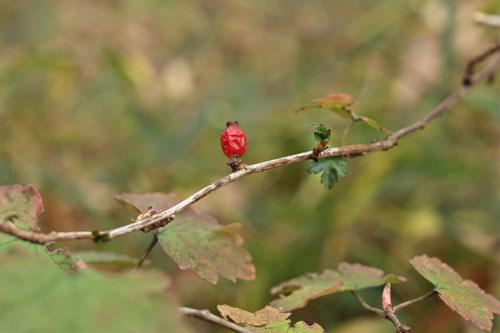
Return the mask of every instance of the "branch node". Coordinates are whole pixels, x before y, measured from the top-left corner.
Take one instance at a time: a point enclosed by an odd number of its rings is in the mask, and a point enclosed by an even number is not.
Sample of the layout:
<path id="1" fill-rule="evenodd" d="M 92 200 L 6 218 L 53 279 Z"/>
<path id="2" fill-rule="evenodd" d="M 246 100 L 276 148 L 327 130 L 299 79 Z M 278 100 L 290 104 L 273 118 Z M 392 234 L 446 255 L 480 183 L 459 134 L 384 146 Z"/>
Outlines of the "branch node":
<path id="1" fill-rule="evenodd" d="M 314 161 L 318 161 L 319 154 L 323 151 L 328 148 L 327 143 L 326 141 L 319 141 L 314 148 L 310 156 L 310 158 L 314 160 Z"/>
<path id="2" fill-rule="evenodd" d="M 227 163 L 231 168 L 233 172 L 234 172 L 248 168 L 247 167 L 247 165 L 242 162 L 238 154 L 236 154 L 232 156 Z"/>
<path id="3" fill-rule="evenodd" d="M 165 226 L 169 223 L 174 219 L 175 215 L 172 215 L 150 225 L 148 225 L 141 229 L 139 229 L 145 233 L 146 233 L 151 231 Z"/>

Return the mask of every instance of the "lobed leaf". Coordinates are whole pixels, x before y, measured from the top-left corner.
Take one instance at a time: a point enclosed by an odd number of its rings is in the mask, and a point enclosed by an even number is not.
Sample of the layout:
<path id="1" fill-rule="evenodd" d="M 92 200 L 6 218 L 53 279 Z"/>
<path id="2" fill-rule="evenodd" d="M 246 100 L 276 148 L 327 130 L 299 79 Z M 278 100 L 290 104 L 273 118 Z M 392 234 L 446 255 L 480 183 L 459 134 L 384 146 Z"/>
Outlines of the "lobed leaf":
<path id="1" fill-rule="evenodd" d="M 255 279 L 255 268 L 251 262 L 251 257 L 247 251 L 240 247 L 244 240 L 235 232 L 240 228 L 240 224 L 220 225 L 215 218 L 200 213 L 191 207 L 175 218 L 173 222 L 158 230 L 159 243 L 167 254 L 176 262 L 181 269 L 190 269 L 203 279 L 215 284 L 220 275 L 234 282 L 238 279 L 251 280 Z M 140 213 L 148 211 L 150 207 L 161 210 L 167 209 L 179 202 L 175 194 L 152 193 L 150 194 L 122 194 L 114 197 L 121 203 Z"/>
<path id="2" fill-rule="evenodd" d="M 252 332 L 261 333 L 317 333 L 324 332 L 323 328 L 317 324 L 310 326 L 303 322 L 297 322 L 294 326 L 290 326 L 290 321 L 288 318 L 292 313 L 283 313 L 270 306 L 266 306 L 265 308 L 253 313 L 237 308 L 226 305 L 218 305 L 217 307 L 222 316 L 227 320 L 230 320 L 238 324 L 243 326 Z"/>
<path id="3" fill-rule="evenodd" d="M 224 226 L 219 224 L 216 220 L 206 216 L 199 215 L 195 217 L 190 216 L 177 219 L 159 231 L 159 242 L 168 255 L 173 258 L 181 269 L 191 269 L 201 278 L 215 285 L 220 275 L 234 282 L 238 279 L 251 280 L 255 279 L 255 268 L 251 262 L 251 257 L 246 250 L 240 247 L 244 240 L 234 231 L 240 228 L 240 224 L 233 224 Z"/>
<path id="4" fill-rule="evenodd" d="M 323 124 L 312 124 L 309 129 L 313 131 L 314 137 L 317 141 L 321 142 L 321 141 L 325 142 L 325 143 L 329 141 L 331 133 L 331 129 L 326 128 Z"/>
<path id="5" fill-rule="evenodd" d="M 292 313 L 283 313 L 279 311 L 275 308 L 267 305 L 264 309 L 259 310 L 254 313 L 248 312 L 248 311 L 226 305 L 218 305 L 217 308 L 221 314 L 226 320 L 230 320 L 238 324 L 247 326 L 251 326 L 255 327 L 264 326 L 274 322 L 286 321 L 291 314 Z"/>
<path id="6" fill-rule="evenodd" d="M 312 161 L 308 163 L 307 169 L 308 173 L 312 174 L 316 174 L 322 172 L 321 178 L 321 182 L 327 189 L 331 189 L 338 180 L 338 175 L 345 177 L 347 174 L 347 164 L 346 159 L 342 156 L 334 156 L 320 159 L 316 161 Z"/>
<path id="7" fill-rule="evenodd" d="M 464 280 L 461 276 L 445 263 L 437 258 L 424 255 L 417 256 L 410 260 L 411 265 L 425 278 L 433 284 L 439 294 L 440 299 L 449 307 L 458 313 L 466 320 L 470 320 L 479 328 L 484 330 L 491 331 L 492 325 L 493 313 L 500 314 L 500 302 L 493 296 L 484 292 L 477 284 L 469 280 Z"/>
<path id="8" fill-rule="evenodd" d="M 325 269 L 322 274 L 310 273 L 300 277 L 289 280 L 271 289 L 271 294 L 281 296 L 269 304 L 281 311 L 289 311 L 304 307 L 308 301 L 316 298 L 337 292 L 349 290 L 357 290 L 365 288 L 381 286 L 387 283 L 398 283 L 407 280 L 403 277 L 391 274 L 385 275 L 383 271 L 375 268 L 358 264 L 340 263 L 337 271 Z"/>

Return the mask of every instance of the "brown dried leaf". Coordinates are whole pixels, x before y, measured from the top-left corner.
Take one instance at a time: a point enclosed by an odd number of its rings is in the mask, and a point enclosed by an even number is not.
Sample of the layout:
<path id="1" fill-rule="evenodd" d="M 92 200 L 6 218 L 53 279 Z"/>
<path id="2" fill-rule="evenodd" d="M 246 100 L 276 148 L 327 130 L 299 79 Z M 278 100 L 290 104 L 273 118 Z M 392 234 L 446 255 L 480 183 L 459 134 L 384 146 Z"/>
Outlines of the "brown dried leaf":
<path id="1" fill-rule="evenodd" d="M 218 305 L 217 308 L 221 314 L 225 319 L 230 320 L 238 324 L 249 326 L 257 327 L 264 326 L 273 322 L 278 322 L 287 320 L 291 313 L 283 313 L 279 311 L 275 308 L 270 306 L 266 306 L 266 307 L 253 313 L 237 308 L 226 305 Z"/>

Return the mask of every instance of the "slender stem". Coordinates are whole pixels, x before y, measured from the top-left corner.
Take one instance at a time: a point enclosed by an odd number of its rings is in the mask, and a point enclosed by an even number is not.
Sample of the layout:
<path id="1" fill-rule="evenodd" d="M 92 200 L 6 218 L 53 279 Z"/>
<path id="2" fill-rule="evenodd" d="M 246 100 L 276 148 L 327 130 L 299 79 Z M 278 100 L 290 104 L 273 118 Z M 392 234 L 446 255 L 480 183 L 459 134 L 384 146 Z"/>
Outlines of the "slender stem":
<path id="1" fill-rule="evenodd" d="M 480 12 L 476 12 L 474 15 L 474 21 L 477 23 L 488 27 L 500 29 L 500 15 L 495 15 L 487 14 Z"/>
<path id="2" fill-rule="evenodd" d="M 470 84 L 472 75 L 474 74 L 475 69 L 477 66 L 479 64 L 496 52 L 500 52 L 500 44 L 497 44 L 475 57 L 469 61 L 466 67 L 465 74 L 463 80 L 463 84 L 466 85 Z"/>
<path id="3" fill-rule="evenodd" d="M 249 330 L 234 323 L 228 321 L 220 317 L 213 314 L 207 310 L 202 310 L 194 309 L 186 307 L 179 307 L 179 312 L 184 315 L 191 317 L 195 317 L 215 324 L 229 329 L 235 332 L 242 333 L 252 333 Z"/>
<path id="4" fill-rule="evenodd" d="M 352 119 L 348 126 L 344 129 L 342 140 L 342 144 L 344 147 L 347 137 L 348 133 L 353 126 L 357 121 L 357 120 Z"/>
<path id="5" fill-rule="evenodd" d="M 361 296 L 356 290 L 352 290 L 351 292 L 360 305 L 367 310 L 375 313 L 383 317 L 384 315 L 384 310 L 382 310 L 382 309 L 370 306 Z"/>
<path id="6" fill-rule="evenodd" d="M 412 329 L 406 325 L 401 323 L 393 311 L 380 309 L 375 307 L 370 306 L 361 296 L 358 291 L 352 290 L 351 292 L 360 305 L 368 311 L 373 312 L 377 314 L 383 318 L 388 320 L 392 322 L 396 329 L 396 333 L 409 333 Z"/>
<path id="7" fill-rule="evenodd" d="M 157 243 L 158 241 L 158 234 L 155 232 L 153 236 L 152 240 L 149 245 L 145 252 L 138 261 L 136 266 L 134 269 L 134 271 L 139 270 L 142 265 Z"/>
<path id="8" fill-rule="evenodd" d="M 88 231 L 68 232 L 51 232 L 46 234 L 18 229 L 12 222 L 0 222 L 0 231 L 33 243 L 44 244 L 60 241 L 86 239 L 103 239 L 108 240 L 131 233 L 173 218 L 175 214 L 182 212 L 201 199 L 226 185 L 251 174 L 262 172 L 279 167 L 309 160 L 314 152 L 309 151 L 287 156 L 251 165 L 245 165 L 243 169 L 231 173 L 210 184 L 174 206 L 157 214 L 111 230 L 95 232 Z M 500 56 L 497 56 L 479 72 L 473 76 L 467 86 L 462 86 L 446 97 L 440 104 L 419 120 L 389 135 L 386 139 L 366 144 L 360 144 L 329 148 L 319 154 L 318 159 L 334 156 L 344 156 L 350 158 L 365 155 L 371 152 L 389 150 L 395 146 L 400 138 L 425 127 L 425 125 L 451 107 L 467 92 L 476 85 L 491 76 L 500 64 Z"/>
<path id="9" fill-rule="evenodd" d="M 411 332 L 411 328 L 408 326 L 400 322 L 394 312 L 389 311 L 385 311 L 384 318 L 392 322 L 396 329 L 396 333 L 407 333 Z"/>
<path id="10" fill-rule="evenodd" d="M 437 290 L 435 288 L 427 293 L 421 296 L 404 302 L 399 304 L 393 308 L 393 312 L 397 312 L 399 310 L 408 306 L 426 299 L 434 295 L 435 294 L 437 294 Z"/>

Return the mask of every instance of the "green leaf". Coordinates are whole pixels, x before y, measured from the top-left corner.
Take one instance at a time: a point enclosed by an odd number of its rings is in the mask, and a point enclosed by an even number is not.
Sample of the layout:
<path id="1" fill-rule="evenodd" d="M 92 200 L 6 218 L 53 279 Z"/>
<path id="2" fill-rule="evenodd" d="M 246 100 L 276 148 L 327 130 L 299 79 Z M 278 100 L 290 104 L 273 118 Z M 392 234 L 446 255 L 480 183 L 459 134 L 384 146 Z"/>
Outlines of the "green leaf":
<path id="1" fill-rule="evenodd" d="M 191 269 L 201 278 L 215 285 L 220 275 L 234 282 L 238 279 L 251 280 L 255 279 L 255 268 L 251 262 L 251 256 L 240 246 L 244 240 L 234 231 L 240 228 L 240 224 L 220 225 L 214 218 L 197 214 L 193 216 L 179 217 L 167 226 L 160 229 L 158 236 L 161 245 L 168 255 L 172 257 L 181 269 Z"/>
<path id="2" fill-rule="evenodd" d="M 273 301 L 269 304 L 281 311 L 289 311 L 304 307 L 308 301 L 322 296 L 342 291 L 353 290 L 357 290 L 384 285 L 387 283 L 398 283 L 407 280 L 403 277 L 391 274 L 385 275 L 383 271 L 375 268 L 358 264 L 340 263 L 337 271 L 325 269 L 322 274 L 313 273 L 309 273 L 303 276 L 289 280 L 271 289 L 271 293 L 281 297 Z"/>
<path id="3" fill-rule="evenodd" d="M 52 250 L 46 246 L 43 251 L 59 268 L 68 273 L 72 272 L 76 272 L 77 268 L 70 252 L 67 248 L 60 248 Z"/>
<path id="4" fill-rule="evenodd" d="M 492 325 L 493 313 L 500 314 L 500 302 L 493 296 L 484 292 L 477 284 L 469 280 L 465 280 L 449 266 L 438 259 L 434 257 L 430 258 L 425 255 L 415 257 L 409 261 L 418 272 L 435 286 L 440 298 L 446 305 L 459 314 L 466 320 L 470 320 L 479 328 L 484 330 L 491 331 Z"/>
<path id="5" fill-rule="evenodd" d="M 332 157 L 328 157 L 320 159 L 317 161 L 312 161 L 308 163 L 307 169 L 308 173 L 312 174 L 316 174 L 320 172 L 323 172 L 320 179 L 322 184 L 326 187 L 324 188 L 331 189 L 338 180 L 339 175 L 343 177 L 347 176 L 347 164 L 346 159 L 342 156 L 336 156 Z"/>
<path id="6" fill-rule="evenodd" d="M 296 323 L 294 326 L 290 326 L 290 321 L 288 318 L 292 313 L 283 313 L 271 306 L 267 306 L 263 309 L 257 311 L 253 313 L 237 308 L 226 305 L 218 305 L 217 307 L 222 316 L 227 320 L 229 320 L 243 326 L 252 332 L 271 333 L 317 333 L 324 332 L 323 328 L 317 324 L 310 326 L 301 321 Z"/>
<path id="7" fill-rule="evenodd" d="M 380 124 L 374 120 L 370 118 L 353 113 L 352 112 L 353 118 L 353 119 L 357 121 L 361 121 L 375 129 L 379 131 L 383 132 L 387 134 L 391 134 L 392 133 Z"/>
<path id="8" fill-rule="evenodd" d="M 331 130 L 327 128 L 322 124 L 312 124 L 309 129 L 313 131 L 314 137 L 317 141 L 321 142 L 322 141 L 326 143 L 330 140 Z"/>
<path id="9" fill-rule="evenodd" d="M 2 295 L 0 299 L 0 331 L 5 332 L 152 332 L 165 331 L 165 327 L 172 332 L 187 332 L 185 325 L 181 322 L 175 304 L 164 291 L 166 286 L 166 280 L 163 274 L 155 272 L 137 272 L 133 274 L 105 275 L 96 273 L 88 269 L 82 270 L 78 274 L 68 275 L 43 258 L 30 255 L 9 255 L 0 253 Z"/>
<path id="10" fill-rule="evenodd" d="M 220 225 L 215 218 L 192 209 L 187 209 L 166 226 L 158 229 L 158 240 L 164 250 L 178 265 L 182 269 L 190 269 L 203 279 L 215 284 L 220 275 L 234 282 L 238 279 L 251 280 L 255 279 L 255 268 L 251 262 L 251 256 L 240 246 L 244 240 L 235 232 L 240 228 L 240 224 Z M 175 194 L 152 193 L 148 194 L 125 194 L 115 196 L 116 200 L 139 213 L 148 211 L 150 207 L 161 210 L 169 208 L 176 204 L 178 200 Z"/>
<path id="11" fill-rule="evenodd" d="M 300 111 L 312 109 L 324 109 L 332 111 L 338 115 L 342 117 L 351 119 L 353 121 L 361 121 L 374 128 L 385 133 L 390 134 L 391 132 L 383 127 L 383 126 L 374 120 L 370 118 L 363 116 L 357 114 L 351 111 L 350 108 L 354 102 L 353 98 L 349 95 L 345 94 L 331 94 L 325 98 L 320 98 L 313 100 L 314 105 L 304 106 L 298 109 L 297 111 Z"/>

